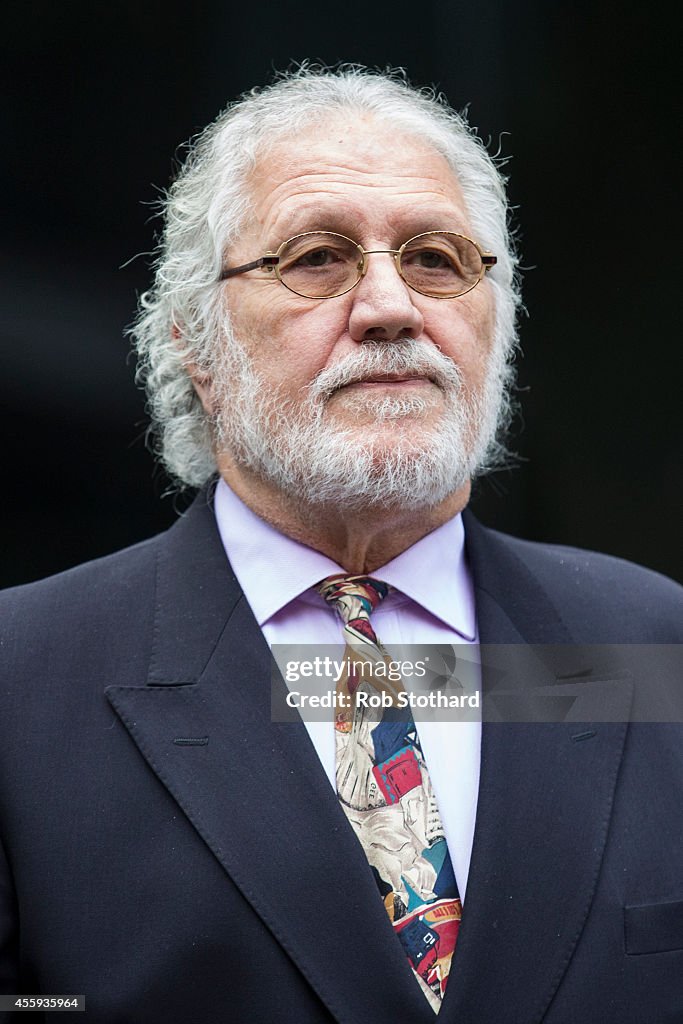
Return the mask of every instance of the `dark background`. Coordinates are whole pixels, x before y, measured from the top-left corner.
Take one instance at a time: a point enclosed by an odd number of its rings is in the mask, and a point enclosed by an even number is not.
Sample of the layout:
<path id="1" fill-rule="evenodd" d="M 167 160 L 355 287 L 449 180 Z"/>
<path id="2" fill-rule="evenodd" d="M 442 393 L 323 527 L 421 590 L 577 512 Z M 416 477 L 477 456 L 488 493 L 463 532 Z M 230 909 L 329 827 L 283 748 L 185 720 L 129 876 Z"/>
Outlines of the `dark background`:
<path id="1" fill-rule="evenodd" d="M 4 200 L 2 318 L 0 329 L 2 474 L 0 586 L 30 580 L 126 545 L 164 528 L 175 517 L 174 498 L 160 498 L 167 484 L 144 447 L 145 414 L 123 332 L 149 279 L 145 256 L 155 244 L 151 205 L 172 174 L 175 149 L 241 91 L 269 79 L 272 70 L 306 57 L 405 66 L 415 84 L 436 83 L 458 109 L 469 103 L 471 121 L 508 156 L 511 195 L 518 208 L 528 316 L 522 321 L 521 417 L 512 442 L 524 462 L 479 484 L 474 504 L 483 521 L 523 536 L 601 549 L 683 578 L 679 425 L 682 366 L 678 311 L 681 256 L 674 221 L 681 181 L 673 166 L 673 143 L 679 133 L 672 99 L 678 32 L 654 14 L 658 5 L 488 0 L 484 3 L 287 3 L 143 2 L 25 3 L 6 15 L 1 58 L 7 108 L 0 173 Z"/>

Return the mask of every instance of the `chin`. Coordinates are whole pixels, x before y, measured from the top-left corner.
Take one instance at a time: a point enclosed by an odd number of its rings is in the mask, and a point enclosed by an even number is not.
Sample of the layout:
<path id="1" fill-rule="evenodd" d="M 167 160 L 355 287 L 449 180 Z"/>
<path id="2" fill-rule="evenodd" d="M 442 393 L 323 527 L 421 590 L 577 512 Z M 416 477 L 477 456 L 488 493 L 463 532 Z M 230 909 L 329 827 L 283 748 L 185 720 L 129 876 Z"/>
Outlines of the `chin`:
<path id="1" fill-rule="evenodd" d="M 339 394 L 331 400 L 326 411 L 334 421 L 347 428 L 356 425 L 361 421 L 368 423 L 415 421 L 441 418 L 444 414 L 444 401 L 442 392 L 432 386 L 428 391 L 424 388 L 411 389 L 407 388 L 401 393 L 395 394 L 384 392 L 353 391 L 347 394 Z"/>

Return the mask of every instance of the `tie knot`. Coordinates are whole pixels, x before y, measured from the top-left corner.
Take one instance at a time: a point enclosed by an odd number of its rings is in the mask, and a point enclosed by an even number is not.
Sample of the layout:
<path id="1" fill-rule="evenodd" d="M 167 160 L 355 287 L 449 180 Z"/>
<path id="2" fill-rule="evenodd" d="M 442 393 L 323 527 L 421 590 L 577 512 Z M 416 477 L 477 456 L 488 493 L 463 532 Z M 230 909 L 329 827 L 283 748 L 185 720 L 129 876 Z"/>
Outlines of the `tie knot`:
<path id="1" fill-rule="evenodd" d="M 317 589 L 324 599 L 335 608 L 345 625 L 360 620 L 368 622 L 370 615 L 389 591 L 389 585 L 381 581 L 364 575 L 354 576 L 335 575 L 325 579 L 317 585 Z"/>

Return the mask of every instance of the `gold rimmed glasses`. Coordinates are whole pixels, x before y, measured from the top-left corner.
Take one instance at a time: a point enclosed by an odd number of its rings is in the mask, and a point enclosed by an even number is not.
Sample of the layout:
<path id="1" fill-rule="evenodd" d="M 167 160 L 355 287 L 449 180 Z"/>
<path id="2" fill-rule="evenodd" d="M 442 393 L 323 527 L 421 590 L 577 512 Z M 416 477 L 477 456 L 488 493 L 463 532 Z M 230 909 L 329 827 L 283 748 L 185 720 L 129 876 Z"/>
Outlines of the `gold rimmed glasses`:
<path id="1" fill-rule="evenodd" d="M 275 252 L 269 252 L 258 259 L 237 267 L 224 269 L 219 281 L 256 269 L 272 274 L 289 290 L 302 297 L 320 299 L 332 298 L 345 294 L 358 284 L 367 271 L 367 256 L 373 254 L 390 254 L 394 259 L 397 271 L 408 287 L 421 294 L 435 298 L 454 298 L 465 294 L 475 287 L 497 262 L 497 256 L 484 250 L 472 239 L 455 231 L 425 231 L 409 239 L 397 250 L 364 250 L 358 243 L 338 233 L 326 231 L 312 231 L 299 234 L 283 242 Z"/>

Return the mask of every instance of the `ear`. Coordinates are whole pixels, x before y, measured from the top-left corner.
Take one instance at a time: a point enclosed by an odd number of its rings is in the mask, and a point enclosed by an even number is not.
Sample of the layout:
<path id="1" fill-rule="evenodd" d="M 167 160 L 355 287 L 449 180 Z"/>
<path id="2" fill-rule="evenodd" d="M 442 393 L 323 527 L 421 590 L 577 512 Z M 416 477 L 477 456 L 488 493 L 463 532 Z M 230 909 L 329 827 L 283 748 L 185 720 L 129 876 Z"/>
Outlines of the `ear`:
<path id="1" fill-rule="evenodd" d="M 185 361 L 184 367 L 200 400 L 205 411 L 210 418 L 214 415 L 213 389 L 213 381 L 209 374 L 200 370 L 197 364 L 192 361 Z M 171 331 L 174 342 L 178 342 L 182 336 L 181 332 L 178 326 L 174 324 Z"/>
<path id="2" fill-rule="evenodd" d="M 185 364 L 185 368 L 191 380 L 196 393 L 200 399 L 207 416 L 213 417 L 214 413 L 213 386 L 212 378 L 208 374 L 200 372 L 196 364 L 190 362 Z"/>

